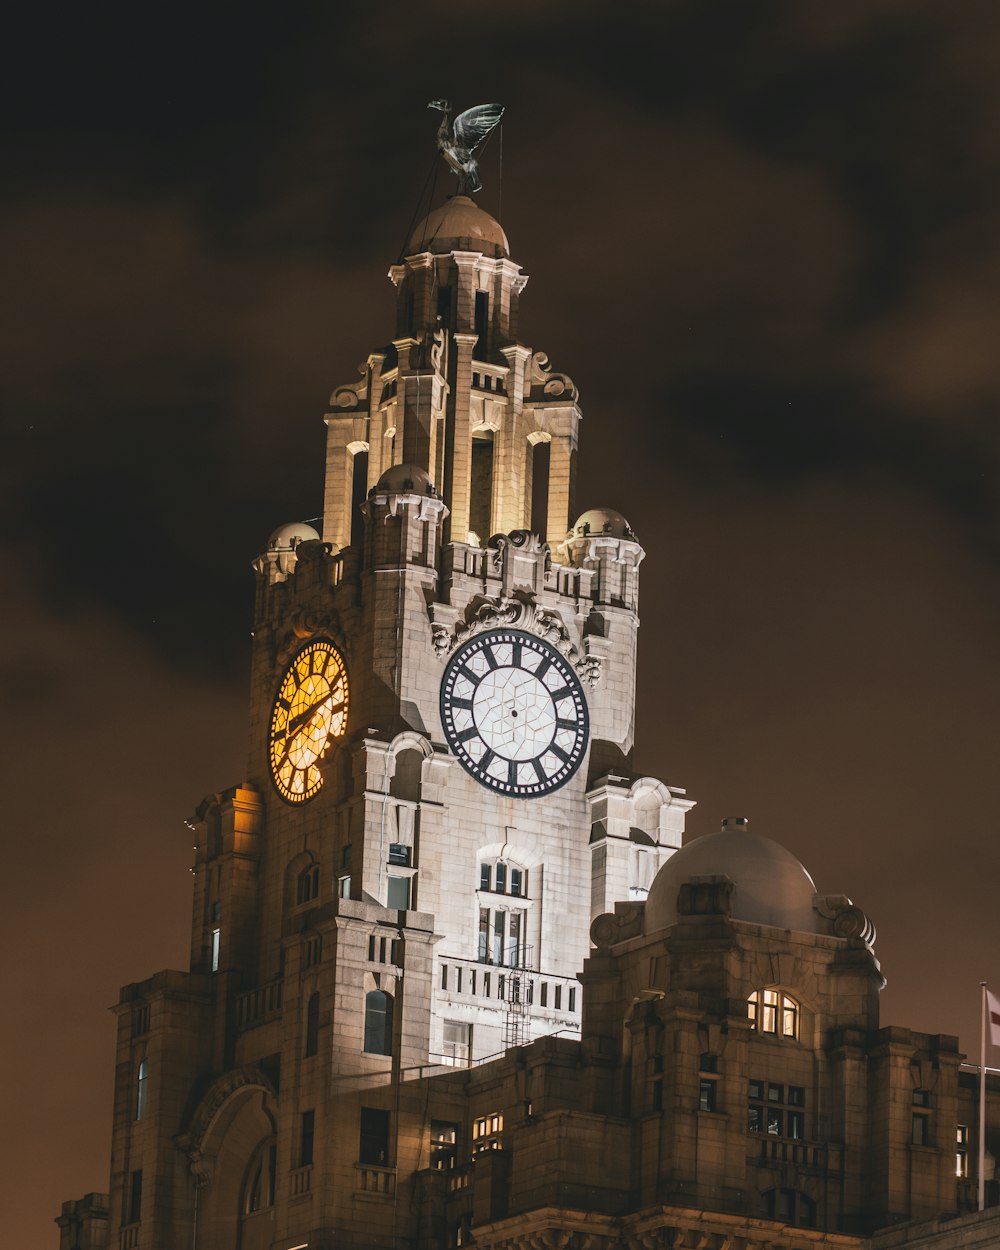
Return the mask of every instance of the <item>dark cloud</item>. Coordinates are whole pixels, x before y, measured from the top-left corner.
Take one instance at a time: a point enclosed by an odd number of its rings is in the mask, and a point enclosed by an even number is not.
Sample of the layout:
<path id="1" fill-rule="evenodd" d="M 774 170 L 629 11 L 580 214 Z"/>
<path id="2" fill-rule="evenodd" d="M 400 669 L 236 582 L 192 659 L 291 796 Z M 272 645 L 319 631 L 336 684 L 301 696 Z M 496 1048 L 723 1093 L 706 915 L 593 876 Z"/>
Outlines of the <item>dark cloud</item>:
<path id="1" fill-rule="evenodd" d="M 522 335 L 581 385 L 584 414 L 579 500 L 625 509 L 645 544 L 637 766 L 691 790 L 696 832 L 740 812 L 802 856 L 821 889 L 851 892 L 879 924 L 887 1019 L 975 1039 L 977 986 L 995 950 L 995 769 L 998 330 L 1000 57 L 995 6 L 897 0 L 545 4 L 519 2 L 499 11 L 454 3 L 223 8 L 62 12 L 24 11 L 8 75 L 0 243 L 7 297 L 0 312 L 0 505 L 6 542 L 3 689 L 12 739 L 4 906 L 5 974 L 25 1027 L 6 1037 L 9 1070 L 26 1073 L 15 1121 L 45 1125 L 45 1172 L 25 1162 L 20 1241 L 43 1245 L 59 1199 L 103 1187 L 116 986 L 186 958 L 188 815 L 205 792 L 241 777 L 251 560 L 276 524 L 320 512 L 325 399 L 391 331 L 392 294 L 385 274 L 419 205 L 449 189 L 435 166 L 428 98 L 506 103 L 503 137 L 488 148 L 483 206 L 499 214 L 531 282 L 524 297 Z"/>

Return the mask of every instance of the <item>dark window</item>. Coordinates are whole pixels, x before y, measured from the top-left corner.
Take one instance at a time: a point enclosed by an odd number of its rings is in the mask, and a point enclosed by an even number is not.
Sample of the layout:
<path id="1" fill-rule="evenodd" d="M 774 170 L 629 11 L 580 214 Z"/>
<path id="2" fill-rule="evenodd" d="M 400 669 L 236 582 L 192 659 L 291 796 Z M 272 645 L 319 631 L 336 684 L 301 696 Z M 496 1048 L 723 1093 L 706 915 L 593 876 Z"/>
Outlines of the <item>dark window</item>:
<path id="1" fill-rule="evenodd" d="M 762 1131 L 763 1127 L 763 1110 L 760 1105 L 750 1104 L 748 1108 L 748 1131 L 758 1133 Z"/>
<path id="2" fill-rule="evenodd" d="M 912 1145 L 925 1146 L 929 1144 L 929 1117 L 924 1114 L 914 1112 L 912 1116 L 911 1137 Z"/>
<path id="3" fill-rule="evenodd" d="M 365 1002 L 364 1051 L 371 1054 L 388 1055 L 392 1054 L 392 1027 L 393 1005 L 392 997 L 383 991 L 376 990 L 367 992 Z"/>
<path id="4" fill-rule="evenodd" d="M 312 994 L 308 1000 L 306 1018 L 305 1057 L 317 1055 L 318 1045 L 319 1012 L 320 996 L 318 992 Z"/>
<path id="5" fill-rule="evenodd" d="M 441 325 L 445 328 L 451 328 L 452 291 L 451 287 L 446 286 L 438 288 L 437 297 L 437 317 Z"/>
<path id="6" fill-rule="evenodd" d="M 912 1099 L 913 1105 L 919 1107 L 930 1107 L 930 1095 L 928 1090 L 924 1089 L 918 1089 L 913 1091 Z"/>
<path id="7" fill-rule="evenodd" d="M 784 1102 L 784 1088 L 782 1085 L 769 1083 L 767 1089 L 768 1102 L 780 1104 Z"/>
<path id="8" fill-rule="evenodd" d="M 495 891 L 503 894 L 506 890 L 507 866 L 504 862 L 497 862 L 495 870 Z"/>
<path id="9" fill-rule="evenodd" d="M 805 1103 L 805 1092 L 804 1088 L 800 1087 L 789 1086 L 787 1092 L 787 1105 L 795 1107 L 802 1107 Z"/>
<path id="10" fill-rule="evenodd" d="M 510 873 L 510 895 L 520 897 L 523 892 L 523 887 L 524 875 L 521 869 L 511 867 Z"/>
<path id="11" fill-rule="evenodd" d="M 127 1223 L 138 1223 L 141 1216 L 142 1184 L 142 1169 L 131 1171 L 130 1179 Z"/>
<path id="12" fill-rule="evenodd" d="M 343 847 L 341 855 L 341 865 L 343 869 L 349 871 L 351 867 L 352 855 L 352 848 L 351 844 L 348 844 Z"/>
<path id="13" fill-rule="evenodd" d="M 797 1140 L 801 1140 L 804 1136 L 804 1116 L 802 1112 L 796 1111 L 788 1111 L 786 1115 L 786 1133 L 788 1138 Z"/>
<path id="14" fill-rule="evenodd" d="M 359 550 L 363 543 L 364 521 L 361 506 L 367 497 L 368 451 L 360 451 L 353 455 L 353 464 L 350 539 L 350 544 Z"/>
<path id="15" fill-rule="evenodd" d="M 535 443 L 529 450 L 529 461 L 531 468 L 531 530 L 544 538 L 546 538 L 549 495 L 550 461 L 551 442 L 546 439 Z"/>
<path id="16" fill-rule="evenodd" d="M 762 1197 L 763 1210 L 769 1217 L 788 1224 L 812 1228 L 815 1224 L 815 1203 L 806 1195 L 791 1189 L 782 1188 L 769 1190 Z"/>
<path id="17" fill-rule="evenodd" d="M 701 1078 L 699 1088 L 699 1110 L 707 1112 L 714 1112 L 716 1109 L 716 1081 L 711 1079 Z"/>
<path id="18" fill-rule="evenodd" d="M 274 1203 L 276 1172 L 276 1145 L 270 1144 L 261 1148 L 252 1164 L 244 1202 L 244 1214 L 252 1214 L 271 1207 Z"/>
<path id="19" fill-rule="evenodd" d="M 475 295 L 474 324 L 474 331 L 479 337 L 473 352 L 474 359 L 484 360 L 488 357 L 488 331 L 489 297 L 487 292 L 477 291 Z"/>
<path id="20" fill-rule="evenodd" d="M 764 1087 L 762 1081 L 754 1080 L 749 1080 L 749 1091 L 748 1095 L 751 1100 L 759 1101 L 763 1100 L 763 1091 Z"/>
<path id="21" fill-rule="evenodd" d="M 491 865 L 488 863 L 483 863 L 480 868 L 480 889 L 488 891 L 492 889 L 491 882 Z"/>
<path id="22" fill-rule="evenodd" d="M 395 865 L 408 867 L 410 863 L 411 850 L 409 846 L 402 844 L 389 844 L 388 863 Z"/>
<path id="23" fill-rule="evenodd" d="M 456 1166 L 459 1125 L 456 1123 L 432 1120 L 430 1132 L 430 1167 L 436 1170 L 451 1170 Z"/>
<path id="24" fill-rule="evenodd" d="M 145 1058 L 138 1064 L 136 1083 L 136 1098 L 135 1117 L 137 1121 L 143 1119 L 146 1110 L 148 1081 L 148 1065 Z"/>
<path id="25" fill-rule="evenodd" d="M 389 1112 L 383 1110 L 361 1107 L 359 1161 L 362 1164 L 386 1165 L 389 1157 Z"/>
<path id="26" fill-rule="evenodd" d="M 718 1069 L 718 1057 L 713 1054 L 706 1053 L 701 1055 L 699 1065 L 699 1070 L 703 1073 L 717 1073 Z"/>
<path id="27" fill-rule="evenodd" d="M 300 1126 L 299 1166 L 304 1167 L 312 1164 L 314 1155 L 315 1115 L 314 1109 L 302 1112 Z"/>
<path id="28" fill-rule="evenodd" d="M 319 893 L 319 865 L 310 865 L 300 872 L 297 879 L 296 894 L 296 904 L 301 905 L 317 898 Z"/>
<path id="29" fill-rule="evenodd" d="M 803 1111 L 789 1109 L 803 1107 L 805 1102 L 805 1090 L 801 1087 L 794 1087 L 753 1079 L 748 1082 L 748 1132 L 764 1132 L 771 1135 L 800 1141 L 805 1138 L 805 1117 Z"/>

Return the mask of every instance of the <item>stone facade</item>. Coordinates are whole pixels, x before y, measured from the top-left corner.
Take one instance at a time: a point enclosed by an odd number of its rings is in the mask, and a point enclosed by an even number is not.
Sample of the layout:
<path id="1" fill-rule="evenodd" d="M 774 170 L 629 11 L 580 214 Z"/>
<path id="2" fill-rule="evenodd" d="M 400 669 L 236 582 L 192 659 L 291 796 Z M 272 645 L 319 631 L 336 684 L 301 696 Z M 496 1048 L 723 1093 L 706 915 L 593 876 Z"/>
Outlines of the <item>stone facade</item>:
<path id="1" fill-rule="evenodd" d="M 391 278 L 397 290 L 396 337 L 330 398 L 323 537 L 306 525 L 282 526 L 258 559 L 246 778 L 202 801 L 191 823 L 196 839 L 190 968 L 159 973 L 121 991 L 110 1191 L 63 1205 L 60 1250 L 240 1250 L 342 1247 L 642 1248 L 861 1247 L 876 1229 L 971 1208 L 960 1155 L 974 1172 L 975 1083 L 951 1039 L 878 1026 L 879 972 L 871 923 L 846 897 L 816 897 L 807 874 L 786 852 L 736 826 L 681 849 L 688 801 L 682 788 L 631 774 L 641 546 L 620 513 L 596 508 L 575 519 L 574 474 L 581 415 L 574 383 L 516 337 L 524 277 L 498 224 L 461 196 L 419 225 Z M 546 775 L 541 754 L 512 756 L 490 780 L 462 761 L 442 719 L 442 680 L 448 663 L 473 638 L 508 639 L 553 658 L 585 699 L 586 746 L 561 783 L 527 798 L 517 790 Z M 329 729 L 335 694 L 302 694 L 327 687 L 296 664 L 318 642 L 335 654 L 348 673 L 342 732 Z M 274 780 L 298 758 L 311 795 L 280 794 Z M 275 694 L 294 669 L 291 702 Z M 524 680 L 540 688 L 547 659 Z M 1000 1135 L 991 1104 L 990 1146 Z"/>

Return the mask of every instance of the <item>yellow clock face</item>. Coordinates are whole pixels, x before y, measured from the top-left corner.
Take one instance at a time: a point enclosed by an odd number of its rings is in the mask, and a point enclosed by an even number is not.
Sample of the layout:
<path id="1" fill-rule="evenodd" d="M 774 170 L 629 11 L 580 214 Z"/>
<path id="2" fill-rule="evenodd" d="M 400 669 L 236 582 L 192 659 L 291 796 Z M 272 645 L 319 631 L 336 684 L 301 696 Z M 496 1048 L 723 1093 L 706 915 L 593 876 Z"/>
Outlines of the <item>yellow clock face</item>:
<path id="1" fill-rule="evenodd" d="M 342 736 L 346 730 L 348 711 L 348 681 L 344 661 L 338 650 L 329 642 L 317 641 L 308 645 L 297 654 L 284 675 L 273 706 L 270 729 L 269 755 L 272 778 L 278 793 L 289 803 L 302 803 L 314 797 L 324 783 L 319 761 L 331 741 Z"/>

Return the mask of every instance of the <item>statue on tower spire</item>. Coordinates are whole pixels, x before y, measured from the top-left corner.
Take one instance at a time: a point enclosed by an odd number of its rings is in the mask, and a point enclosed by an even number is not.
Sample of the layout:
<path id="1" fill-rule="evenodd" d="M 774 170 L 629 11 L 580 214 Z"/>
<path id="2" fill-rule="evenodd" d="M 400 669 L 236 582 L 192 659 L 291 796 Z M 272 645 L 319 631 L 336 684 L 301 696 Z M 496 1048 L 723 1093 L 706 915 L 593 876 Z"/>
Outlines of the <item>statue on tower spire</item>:
<path id="1" fill-rule="evenodd" d="M 479 191 L 481 186 L 478 163 L 473 154 L 498 125 L 504 112 L 504 106 L 494 103 L 474 106 L 459 114 L 449 127 L 450 103 L 446 100 L 433 100 L 427 106 L 443 114 L 437 134 L 437 145 L 448 165 L 459 179 L 458 194 L 463 195 Z"/>

